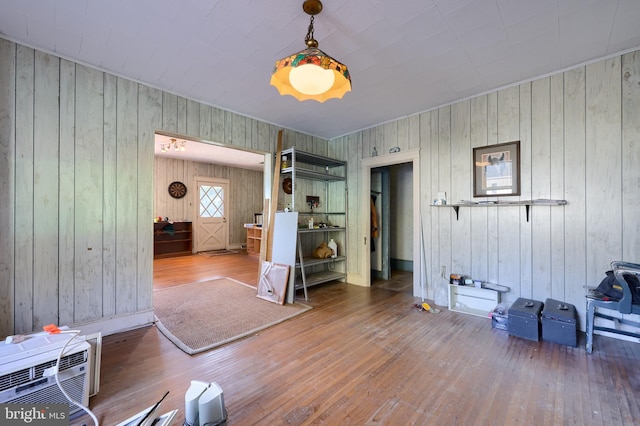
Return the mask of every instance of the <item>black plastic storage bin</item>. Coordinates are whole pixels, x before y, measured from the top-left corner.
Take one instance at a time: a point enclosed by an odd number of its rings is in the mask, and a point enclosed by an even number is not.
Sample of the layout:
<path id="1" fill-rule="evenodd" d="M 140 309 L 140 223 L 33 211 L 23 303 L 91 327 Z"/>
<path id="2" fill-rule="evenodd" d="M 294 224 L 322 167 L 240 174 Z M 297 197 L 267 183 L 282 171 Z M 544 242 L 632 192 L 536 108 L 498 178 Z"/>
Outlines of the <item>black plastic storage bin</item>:
<path id="1" fill-rule="evenodd" d="M 541 315 L 542 331 L 542 340 L 575 347 L 577 346 L 577 318 L 575 306 L 564 302 L 547 298 Z"/>
<path id="2" fill-rule="evenodd" d="M 536 341 L 540 341 L 540 316 L 543 306 L 543 302 L 523 298 L 519 298 L 508 308 L 508 331 L 510 335 L 530 340 Z"/>

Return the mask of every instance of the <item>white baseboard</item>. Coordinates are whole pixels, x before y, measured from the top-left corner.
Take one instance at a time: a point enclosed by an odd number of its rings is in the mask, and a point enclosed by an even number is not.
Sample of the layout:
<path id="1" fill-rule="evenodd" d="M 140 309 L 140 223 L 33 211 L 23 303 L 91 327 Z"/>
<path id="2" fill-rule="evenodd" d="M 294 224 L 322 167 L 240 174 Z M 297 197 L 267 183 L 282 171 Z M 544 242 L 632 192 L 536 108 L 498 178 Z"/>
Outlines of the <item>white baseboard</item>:
<path id="1" fill-rule="evenodd" d="M 154 311 L 150 308 L 149 310 L 117 316 L 113 316 L 108 318 L 88 323 L 74 324 L 71 328 L 76 328 L 81 330 L 82 334 L 89 335 L 101 332 L 102 336 L 106 336 L 150 325 L 154 323 Z"/>

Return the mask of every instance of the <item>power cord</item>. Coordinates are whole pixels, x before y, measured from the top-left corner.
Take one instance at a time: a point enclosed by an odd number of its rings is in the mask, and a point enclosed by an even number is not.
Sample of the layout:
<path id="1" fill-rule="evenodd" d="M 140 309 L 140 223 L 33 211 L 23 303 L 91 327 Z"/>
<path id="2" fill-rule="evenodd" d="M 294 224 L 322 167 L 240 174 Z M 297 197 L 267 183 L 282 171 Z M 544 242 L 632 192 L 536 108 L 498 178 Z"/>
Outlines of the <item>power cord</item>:
<path id="1" fill-rule="evenodd" d="M 64 354 L 64 352 L 71 341 L 75 339 L 81 332 L 80 330 L 61 330 L 56 327 L 55 331 L 51 331 L 56 334 L 73 334 L 67 341 L 62 348 L 59 353 L 56 361 L 54 377 L 57 385 L 67 400 L 71 403 L 77 406 L 83 410 L 91 417 L 94 422 L 95 426 L 99 426 L 99 422 L 97 418 L 94 414 L 90 409 L 79 402 L 74 400 L 65 390 L 62 386 L 59 380 L 59 366 L 61 362 L 61 359 Z"/>

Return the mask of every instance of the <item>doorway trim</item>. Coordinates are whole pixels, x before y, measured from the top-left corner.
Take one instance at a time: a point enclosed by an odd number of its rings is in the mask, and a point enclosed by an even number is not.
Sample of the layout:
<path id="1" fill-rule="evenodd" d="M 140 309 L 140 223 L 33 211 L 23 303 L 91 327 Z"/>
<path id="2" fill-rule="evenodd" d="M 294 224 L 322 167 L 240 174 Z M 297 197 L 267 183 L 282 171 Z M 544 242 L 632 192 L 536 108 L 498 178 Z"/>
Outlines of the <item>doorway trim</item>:
<path id="1" fill-rule="evenodd" d="M 361 207 L 360 220 L 361 227 L 360 233 L 364 246 L 364 252 L 361 258 L 361 268 L 363 281 L 363 286 L 371 287 L 370 234 L 370 209 L 371 169 L 384 166 L 388 166 L 405 163 L 412 163 L 413 171 L 413 218 L 412 222 L 414 235 L 418 238 L 413 238 L 413 295 L 417 297 L 421 294 L 421 288 L 423 269 L 421 251 L 420 212 L 420 149 L 415 149 L 402 152 L 362 159 L 361 166 L 361 171 L 362 180 L 360 198 Z"/>
<path id="2" fill-rule="evenodd" d="M 200 240 L 201 237 L 200 232 L 203 219 L 200 214 L 201 200 L 200 188 L 202 184 L 210 184 L 212 187 L 218 185 L 223 187 L 223 216 L 222 220 L 223 226 L 223 241 L 224 245 L 223 249 L 229 249 L 229 207 L 230 203 L 228 197 L 229 197 L 230 179 L 217 178 L 204 176 L 193 176 L 193 186 L 196 190 L 193 195 L 194 215 L 194 222 L 196 231 L 193 246 L 193 253 L 203 251 Z"/>
<path id="3" fill-rule="evenodd" d="M 263 186 L 262 190 L 264 199 L 271 200 L 271 194 L 273 175 L 273 159 L 274 155 L 272 152 L 254 148 L 220 142 L 200 137 L 187 134 L 177 133 L 160 129 L 154 129 L 153 138 L 153 144 L 156 145 L 156 135 L 174 138 L 196 143 L 207 145 L 212 145 L 230 151 L 242 151 L 249 152 L 263 156 Z M 226 165 L 215 160 L 215 158 L 203 158 L 199 160 L 189 159 L 184 158 L 183 161 L 199 162 L 214 165 L 219 164 L 228 167 L 238 167 L 236 166 Z M 153 193 L 152 201 L 154 210 L 156 201 L 155 196 L 155 163 L 157 155 L 152 151 L 154 166 L 152 171 Z M 194 241 L 197 239 L 197 230 L 194 226 L 192 237 Z M 187 208 L 192 211 L 193 207 L 199 205 L 194 199 L 193 205 Z M 195 243 L 192 251 L 195 253 Z M 196 219 L 192 218 L 194 225 Z M 229 245 L 227 240 L 227 246 Z"/>

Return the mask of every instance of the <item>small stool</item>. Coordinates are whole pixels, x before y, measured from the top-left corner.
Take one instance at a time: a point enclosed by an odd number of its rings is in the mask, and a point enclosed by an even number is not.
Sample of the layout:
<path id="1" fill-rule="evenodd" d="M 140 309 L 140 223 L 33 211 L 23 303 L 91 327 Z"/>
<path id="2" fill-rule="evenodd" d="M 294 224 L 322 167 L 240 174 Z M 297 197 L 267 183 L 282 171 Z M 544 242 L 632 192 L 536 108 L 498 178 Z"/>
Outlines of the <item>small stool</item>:
<path id="1" fill-rule="evenodd" d="M 622 261 L 615 261 L 611 263 L 612 270 L 619 284 L 623 289 L 623 297 L 619 300 L 603 299 L 590 294 L 586 296 L 586 352 L 591 353 L 593 349 L 593 335 L 596 330 L 623 335 L 636 338 L 640 338 L 640 331 L 627 331 L 614 326 L 610 327 L 595 325 L 595 318 L 600 317 L 611 321 L 626 324 L 640 329 L 640 323 L 622 318 L 618 318 L 598 312 L 596 308 L 603 308 L 618 312 L 621 314 L 633 314 L 640 315 L 640 304 L 633 304 L 633 298 L 631 290 L 625 278 L 625 275 L 634 275 L 640 278 L 640 264 L 636 264 Z"/>

